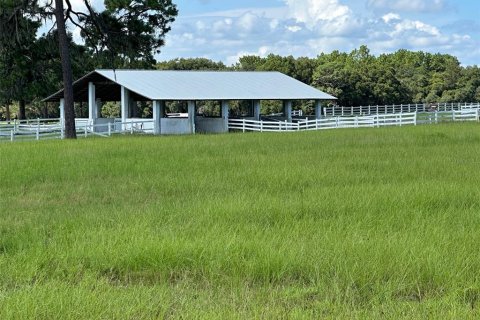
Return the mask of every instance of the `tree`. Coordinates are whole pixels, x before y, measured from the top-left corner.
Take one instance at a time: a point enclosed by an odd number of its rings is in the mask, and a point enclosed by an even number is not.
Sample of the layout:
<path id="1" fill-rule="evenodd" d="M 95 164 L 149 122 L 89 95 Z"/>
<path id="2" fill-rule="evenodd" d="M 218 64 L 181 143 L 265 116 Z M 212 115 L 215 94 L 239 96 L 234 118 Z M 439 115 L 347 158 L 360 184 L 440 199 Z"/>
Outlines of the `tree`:
<path id="1" fill-rule="evenodd" d="M 262 58 L 258 56 L 251 55 L 249 56 L 244 56 L 240 58 L 238 63 L 235 65 L 235 69 L 245 71 L 252 71 L 259 70 L 259 69 L 265 62 L 265 58 Z"/>
<path id="2" fill-rule="evenodd" d="M 93 49 L 96 53 L 111 57 L 111 62 L 119 61 L 123 62 L 122 67 L 147 67 L 152 68 L 156 61 L 153 56 L 154 53 L 160 53 L 160 49 L 164 44 L 165 35 L 170 31 L 171 25 L 178 13 L 176 6 L 171 0 L 104 0 L 105 10 L 101 12 L 97 12 L 89 5 L 88 1 L 84 0 L 89 12 L 89 15 L 78 15 L 79 21 L 69 20 L 82 29 L 81 35 L 85 40 L 87 46 Z"/>
<path id="3" fill-rule="evenodd" d="M 54 15 L 58 37 L 58 44 L 62 65 L 62 69 L 64 92 L 65 134 L 67 138 L 76 138 L 74 107 L 72 65 L 66 23 L 68 21 L 80 29 L 85 40 L 86 45 L 92 48 L 97 54 L 110 55 L 112 65 L 114 69 L 115 56 L 119 56 L 131 66 L 138 61 L 149 64 L 154 63 L 153 52 L 159 52 L 160 47 L 164 45 L 164 36 L 170 30 L 170 26 L 178 12 L 171 0 L 104 0 L 106 9 L 102 12 L 97 12 L 90 4 L 89 0 L 82 0 L 89 13 L 78 12 L 74 9 L 71 0 L 56 0 L 55 5 L 48 3 L 44 4 L 44 10 Z M 64 1 L 66 5 L 66 11 L 63 5 Z"/>
<path id="4" fill-rule="evenodd" d="M 26 100 L 32 99 L 32 93 L 31 86 L 35 77 L 31 67 L 34 60 L 34 52 L 33 47 L 35 42 L 37 29 L 40 27 L 40 18 L 35 16 L 38 8 L 25 6 L 25 2 L 18 0 L 3 1 L 0 6 L 0 100 L 7 105 L 14 100 L 19 101 L 19 106 L 18 119 L 25 119 L 26 114 L 25 109 Z M 7 118 L 10 118 L 9 109 L 7 106 Z"/>
<path id="5" fill-rule="evenodd" d="M 191 58 L 187 59 L 181 58 L 171 60 L 167 61 L 163 61 L 156 64 L 156 69 L 163 70 L 224 70 L 228 69 L 223 62 L 217 62 L 204 58 Z"/>
<path id="6" fill-rule="evenodd" d="M 55 0 L 55 10 L 54 10 L 57 27 L 58 41 L 62 67 L 62 71 L 64 91 L 64 105 L 65 131 L 65 137 L 73 139 L 77 137 L 76 136 L 74 102 L 73 83 L 73 79 L 71 63 L 70 52 L 66 28 L 63 4 L 63 0 Z M 65 0 L 70 6 L 69 0 Z"/>

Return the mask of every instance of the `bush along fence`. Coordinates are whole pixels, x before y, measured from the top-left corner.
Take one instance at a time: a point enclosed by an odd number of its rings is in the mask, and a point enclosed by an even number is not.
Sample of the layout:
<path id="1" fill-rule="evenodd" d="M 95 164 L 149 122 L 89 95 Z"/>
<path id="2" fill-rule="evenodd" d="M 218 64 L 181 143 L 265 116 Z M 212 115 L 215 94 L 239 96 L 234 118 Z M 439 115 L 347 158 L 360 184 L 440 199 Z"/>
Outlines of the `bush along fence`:
<path id="1" fill-rule="evenodd" d="M 450 121 L 480 121 L 480 108 L 460 109 L 461 110 L 446 111 L 398 113 L 366 115 L 325 117 L 320 119 L 296 118 L 290 122 L 286 121 L 235 119 L 229 119 L 228 126 L 230 131 L 280 132 L 303 131 L 346 128 L 397 126 L 424 124 L 433 124 Z M 0 141 L 11 141 L 57 139 L 64 139 L 64 128 L 59 119 L 37 119 L 31 120 L 0 122 Z M 88 119 L 76 118 L 77 137 L 108 137 L 118 134 L 154 134 L 154 119 L 132 119 L 122 123 L 120 119 L 105 119 L 104 123 L 94 124 Z"/>

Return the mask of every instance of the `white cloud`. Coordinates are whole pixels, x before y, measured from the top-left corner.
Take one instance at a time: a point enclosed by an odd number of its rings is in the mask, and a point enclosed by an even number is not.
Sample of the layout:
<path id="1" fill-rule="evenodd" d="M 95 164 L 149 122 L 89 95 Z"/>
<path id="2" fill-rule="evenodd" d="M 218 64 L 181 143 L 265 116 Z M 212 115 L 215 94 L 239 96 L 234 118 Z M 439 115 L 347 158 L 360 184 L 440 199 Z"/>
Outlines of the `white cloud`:
<path id="1" fill-rule="evenodd" d="M 313 30 L 320 35 L 329 36 L 334 36 L 356 34 L 361 30 L 363 22 L 358 18 L 348 6 L 343 4 L 338 0 L 284 0 L 290 13 L 290 17 L 294 19 L 299 23 L 303 23 L 308 29 Z"/>
<path id="2" fill-rule="evenodd" d="M 299 26 L 295 25 L 291 26 L 288 26 L 285 28 L 291 32 L 295 32 L 294 33 L 302 30 L 303 29 Z"/>
<path id="3" fill-rule="evenodd" d="M 388 23 L 395 20 L 400 20 L 400 16 L 397 14 L 393 13 L 389 13 L 385 15 L 382 18 L 382 20 L 386 23 Z"/>
<path id="4" fill-rule="evenodd" d="M 412 31 L 417 33 L 421 33 L 425 35 L 436 36 L 441 36 L 440 31 L 435 27 L 420 21 L 404 20 L 399 20 L 394 26 L 394 31 L 390 34 L 393 36 L 399 36 L 407 32 Z"/>
<path id="5" fill-rule="evenodd" d="M 241 29 L 246 32 L 250 32 L 255 30 L 255 28 L 259 25 L 260 21 L 259 22 L 260 18 L 256 15 L 252 13 L 248 12 L 244 14 L 237 20 L 237 23 L 240 28 Z"/>
<path id="6" fill-rule="evenodd" d="M 367 5 L 372 8 L 376 9 L 385 10 L 390 10 L 410 12 L 430 12 L 439 11 L 446 8 L 446 4 L 444 0 L 368 0 Z"/>
<path id="7" fill-rule="evenodd" d="M 415 20 L 403 19 L 397 14 L 390 13 L 383 16 L 382 19 L 392 30 L 391 31 L 385 30 L 387 33 L 393 37 L 400 37 L 407 33 L 414 33 L 418 35 L 429 35 L 435 37 L 441 36 L 440 31 L 435 27 L 421 21 Z"/>
<path id="8" fill-rule="evenodd" d="M 338 0 L 285 0 L 286 5 L 288 6 L 292 16 L 294 18 L 298 21 L 305 23 L 308 27 L 312 28 L 316 27 L 319 22 L 324 21 L 331 21 L 339 19 L 343 19 L 352 15 L 350 8 L 348 6 L 340 4 Z"/>
<path id="9" fill-rule="evenodd" d="M 273 19 L 269 22 L 271 23 L 269 24 L 271 29 L 273 30 L 277 28 L 279 24 L 280 23 L 278 19 Z"/>
<path id="10" fill-rule="evenodd" d="M 283 55 L 306 56 L 314 57 L 322 52 L 330 52 L 334 50 L 349 51 L 363 44 L 368 45 L 374 54 L 396 51 L 401 48 L 434 52 L 458 54 L 460 59 L 464 56 L 473 61 L 471 57 L 479 54 L 477 37 L 469 35 L 468 31 L 457 31 L 439 28 L 437 19 L 432 22 L 416 17 L 412 20 L 411 15 L 391 9 L 382 13 L 374 12 L 367 16 L 359 12 L 357 7 L 346 5 L 348 0 L 281 0 L 286 5 L 282 8 L 263 8 L 226 11 L 187 17 L 180 16 L 167 37 L 167 44 L 160 59 L 170 59 L 179 56 L 203 56 L 233 64 L 243 55 L 254 55 L 265 56 L 271 53 Z M 368 0 L 370 5 L 387 7 L 392 5 L 403 10 L 422 7 L 425 1 L 411 0 L 408 9 L 404 0 L 393 1 L 387 0 Z M 432 0 L 435 6 L 445 5 L 439 0 Z"/>

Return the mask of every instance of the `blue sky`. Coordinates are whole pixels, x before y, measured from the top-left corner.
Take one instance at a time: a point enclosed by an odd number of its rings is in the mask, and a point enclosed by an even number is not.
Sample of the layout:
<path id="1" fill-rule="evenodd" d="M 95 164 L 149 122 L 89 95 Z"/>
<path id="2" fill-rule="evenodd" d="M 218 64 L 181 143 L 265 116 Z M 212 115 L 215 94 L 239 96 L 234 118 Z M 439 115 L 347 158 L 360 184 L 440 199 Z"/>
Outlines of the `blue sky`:
<path id="1" fill-rule="evenodd" d="M 270 0 L 174 0 L 179 10 L 179 15 L 166 39 L 166 45 L 157 59 L 164 60 L 180 57 L 203 57 L 223 61 L 228 64 L 235 63 L 241 55 L 252 54 L 265 56 L 271 53 L 286 55 L 315 57 L 322 52 L 330 52 L 334 50 L 349 51 L 363 44 L 367 45 L 373 54 L 392 52 L 402 48 L 421 51 L 448 53 L 457 56 L 462 64 L 467 65 L 480 64 L 480 0 Z"/>

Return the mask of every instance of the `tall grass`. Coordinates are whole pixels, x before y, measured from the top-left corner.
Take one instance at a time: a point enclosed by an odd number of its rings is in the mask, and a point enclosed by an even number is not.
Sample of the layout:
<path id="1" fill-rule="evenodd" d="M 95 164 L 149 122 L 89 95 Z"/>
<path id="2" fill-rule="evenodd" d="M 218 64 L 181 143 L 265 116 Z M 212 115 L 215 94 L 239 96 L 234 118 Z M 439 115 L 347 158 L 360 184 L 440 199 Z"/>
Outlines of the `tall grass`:
<path id="1" fill-rule="evenodd" d="M 88 319 L 93 318 L 352 318 L 477 318 L 480 307 L 480 131 L 477 124 L 451 124 L 447 125 L 376 129 L 362 129 L 280 134 L 239 134 L 174 137 L 131 137 L 4 144 L 0 144 L 0 318 Z"/>

